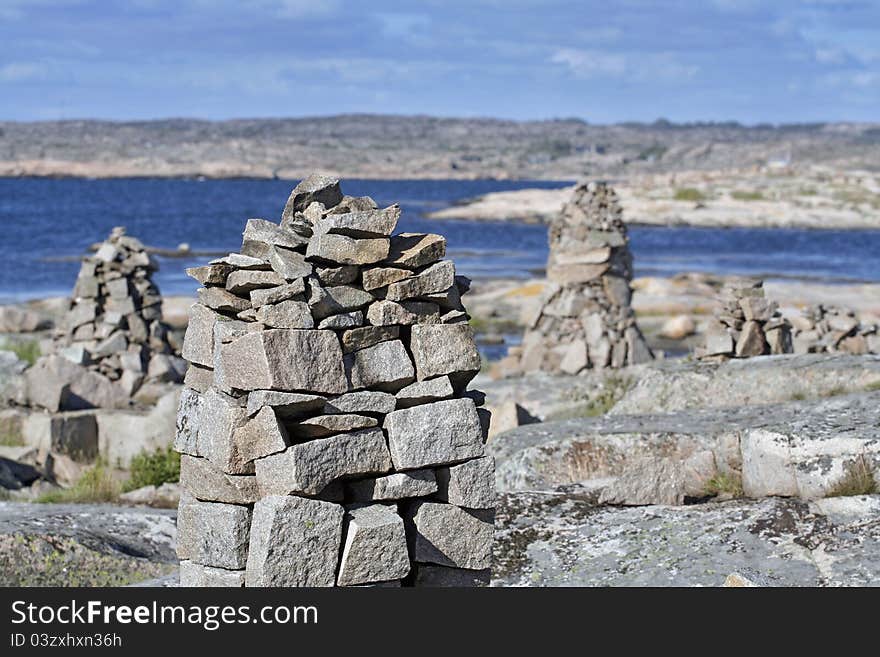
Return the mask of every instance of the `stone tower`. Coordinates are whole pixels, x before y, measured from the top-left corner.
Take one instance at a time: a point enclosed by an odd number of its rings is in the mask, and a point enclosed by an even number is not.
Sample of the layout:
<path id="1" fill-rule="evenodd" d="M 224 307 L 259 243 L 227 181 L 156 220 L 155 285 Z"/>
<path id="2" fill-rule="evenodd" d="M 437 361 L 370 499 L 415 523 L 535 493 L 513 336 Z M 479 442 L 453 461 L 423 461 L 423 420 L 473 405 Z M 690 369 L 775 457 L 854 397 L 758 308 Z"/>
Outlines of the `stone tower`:
<path id="1" fill-rule="evenodd" d="M 603 182 L 580 183 L 549 228 L 548 288 L 543 305 L 525 335 L 520 349 L 512 354 L 521 373 L 538 370 L 576 374 L 588 368 L 621 367 L 651 360 L 653 356 L 638 327 L 631 306 L 632 256 L 628 247 L 627 229 L 622 219 L 622 210 L 613 189 Z"/>
<path id="2" fill-rule="evenodd" d="M 181 399 L 175 448 L 182 453 L 178 547 L 182 586 L 232 586 L 475 585 L 488 583 L 493 534 L 494 460 L 483 453 L 488 420 L 481 393 L 466 388 L 482 365 L 460 297 L 469 287 L 445 256 L 445 239 L 438 235 L 404 233 L 392 236 L 401 212 L 396 204 L 380 210 L 370 198 L 343 196 L 337 180 L 311 175 L 293 190 L 279 224 L 257 218 L 247 221 L 241 252 L 187 272 L 203 285 L 191 313 L 183 352 L 190 365 Z"/>

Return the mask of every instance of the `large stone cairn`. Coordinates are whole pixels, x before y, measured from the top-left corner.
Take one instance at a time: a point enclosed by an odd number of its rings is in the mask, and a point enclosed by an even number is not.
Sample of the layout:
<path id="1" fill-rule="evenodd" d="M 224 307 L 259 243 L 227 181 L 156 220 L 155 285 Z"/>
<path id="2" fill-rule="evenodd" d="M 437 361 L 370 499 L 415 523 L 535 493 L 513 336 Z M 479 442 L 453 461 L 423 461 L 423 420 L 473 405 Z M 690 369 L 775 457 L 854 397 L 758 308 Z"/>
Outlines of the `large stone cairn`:
<path id="1" fill-rule="evenodd" d="M 480 368 L 480 359 L 460 296 L 469 287 L 445 256 L 445 239 L 438 235 L 405 233 L 391 237 L 401 212 L 397 205 L 379 210 L 371 198 L 343 196 L 337 180 L 313 175 L 294 188 L 278 224 L 258 218 L 247 221 L 241 251 L 187 272 L 203 285 L 191 313 L 182 353 L 191 363 L 181 398 L 175 447 L 182 454 L 178 541 L 182 586 L 476 585 L 488 582 L 493 531 L 494 460 L 483 453 L 488 420 L 481 393 L 465 389 Z"/>
<path id="2" fill-rule="evenodd" d="M 729 358 L 745 358 L 763 355 L 792 353 L 791 325 L 779 312 L 777 303 L 766 298 L 762 280 L 750 278 L 736 278 L 727 281 L 722 287 L 717 298 L 713 316 L 707 328 L 705 347 L 696 349 L 697 357 L 708 360 L 725 360 Z"/>
<path id="3" fill-rule="evenodd" d="M 54 336 L 52 353 L 41 359 L 27 373 L 30 402 L 53 411 L 97 407 L 126 407 L 144 383 L 181 382 L 185 371 L 185 361 L 176 355 L 169 328 L 162 320 L 162 297 L 151 276 L 159 267 L 139 240 L 126 234 L 124 228 L 116 227 L 93 255 L 84 258 L 73 291 L 68 311 Z"/>
<path id="4" fill-rule="evenodd" d="M 622 210 L 613 189 L 603 182 L 579 183 L 570 199 L 549 226 L 548 288 L 543 306 L 524 337 L 521 347 L 512 351 L 512 360 L 518 360 L 517 370 L 524 372 L 539 370 L 576 374 L 588 368 L 622 367 L 651 360 L 653 356 L 638 327 L 631 304 L 632 257 L 628 247 L 627 229 L 622 219 Z"/>
<path id="5" fill-rule="evenodd" d="M 853 354 L 880 353 L 880 325 L 859 319 L 853 310 L 819 304 L 805 309 L 800 317 L 791 317 L 793 349 L 795 353 L 849 353 Z"/>

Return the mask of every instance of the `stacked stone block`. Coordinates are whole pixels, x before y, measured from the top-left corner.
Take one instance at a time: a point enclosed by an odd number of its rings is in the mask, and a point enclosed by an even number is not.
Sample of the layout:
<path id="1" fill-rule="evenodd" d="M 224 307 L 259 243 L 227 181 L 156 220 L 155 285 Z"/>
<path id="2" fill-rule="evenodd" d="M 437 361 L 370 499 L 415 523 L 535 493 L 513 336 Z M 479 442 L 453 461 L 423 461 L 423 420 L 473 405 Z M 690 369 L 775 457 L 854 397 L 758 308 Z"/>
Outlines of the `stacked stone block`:
<path id="1" fill-rule="evenodd" d="M 466 387 L 480 368 L 480 359 L 461 299 L 469 284 L 445 256 L 445 239 L 438 235 L 394 233 L 401 212 L 397 205 L 380 210 L 370 198 L 343 196 L 337 180 L 313 175 L 294 188 L 278 224 L 257 218 L 247 221 L 241 251 L 187 272 L 203 285 L 192 309 L 182 354 L 190 363 L 180 404 L 175 448 L 182 453 L 178 546 L 182 585 L 279 586 L 470 585 L 488 583 L 493 532 L 494 461 L 483 453 L 489 415 L 482 409 L 483 395 Z"/>
<path id="2" fill-rule="evenodd" d="M 552 221 L 549 229 L 548 290 L 542 307 L 529 328 L 520 347 L 512 350 L 502 369 L 524 372 L 542 370 L 557 373 L 576 374 L 588 368 L 622 367 L 651 360 L 653 356 L 638 327 L 631 304 L 632 257 L 628 247 L 627 230 L 615 192 L 605 182 L 580 183 L 559 215 Z"/>
<path id="3" fill-rule="evenodd" d="M 745 358 L 763 355 L 792 353 L 791 325 L 779 312 L 777 303 L 766 298 L 762 280 L 750 278 L 737 278 L 729 280 L 723 285 L 717 298 L 713 317 L 708 324 L 705 347 L 697 350 L 696 355 L 701 359 L 724 360 L 731 358 Z"/>
<path id="4" fill-rule="evenodd" d="M 139 240 L 126 234 L 124 227 L 116 227 L 93 255 L 83 260 L 66 314 L 54 337 L 53 352 L 40 360 L 27 373 L 30 403 L 54 411 L 98 407 L 126 407 L 143 384 L 153 382 L 179 382 L 183 379 L 186 363 L 176 353 L 169 328 L 162 320 L 162 296 L 151 277 L 159 267 Z"/>
<path id="5" fill-rule="evenodd" d="M 791 319 L 793 349 L 795 353 L 825 353 L 876 354 L 880 353 L 880 328 L 877 324 L 859 319 L 853 310 L 819 304 L 805 309 L 802 315 Z"/>

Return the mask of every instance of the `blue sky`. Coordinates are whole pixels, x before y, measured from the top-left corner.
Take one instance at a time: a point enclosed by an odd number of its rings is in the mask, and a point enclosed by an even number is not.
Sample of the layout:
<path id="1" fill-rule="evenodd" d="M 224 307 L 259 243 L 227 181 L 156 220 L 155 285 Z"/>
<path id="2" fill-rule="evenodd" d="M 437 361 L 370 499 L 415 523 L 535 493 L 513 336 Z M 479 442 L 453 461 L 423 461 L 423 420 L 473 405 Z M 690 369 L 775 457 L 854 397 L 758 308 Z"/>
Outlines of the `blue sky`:
<path id="1" fill-rule="evenodd" d="M 880 121 L 880 0 L 603 0 L 479 0 L 457 1 L 327 0 L 0 0 L 0 120 L 33 120 L 67 118 L 143 119 L 176 116 L 214 118 L 324 115 L 355 112 L 520 118 L 578 117 L 596 123 L 667 118 L 675 121 L 738 120 L 746 123 L 837 120 Z"/>

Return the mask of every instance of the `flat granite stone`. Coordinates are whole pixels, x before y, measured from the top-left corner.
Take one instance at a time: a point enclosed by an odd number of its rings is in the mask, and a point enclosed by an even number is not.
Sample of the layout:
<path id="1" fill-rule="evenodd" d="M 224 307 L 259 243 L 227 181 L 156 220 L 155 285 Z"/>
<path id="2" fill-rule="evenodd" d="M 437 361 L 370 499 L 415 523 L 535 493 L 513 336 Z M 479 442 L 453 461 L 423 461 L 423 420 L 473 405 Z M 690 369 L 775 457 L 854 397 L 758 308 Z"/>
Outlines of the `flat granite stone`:
<path id="1" fill-rule="evenodd" d="M 346 495 L 356 502 L 363 502 L 401 499 L 427 496 L 437 492 L 438 486 L 434 471 L 430 469 L 422 469 L 390 474 L 385 476 L 355 480 L 346 484 Z"/>
<path id="2" fill-rule="evenodd" d="M 328 502 L 291 496 L 269 495 L 258 501 L 254 507 L 246 572 L 247 587 L 325 587 L 334 585 L 341 541 L 344 511 L 342 506 Z"/>
<path id="3" fill-rule="evenodd" d="M 245 585 L 245 570 L 231 570 L 201 565 L 188 560 L 180 561 L 179 583 L 180 587 L 221 587 L 240 588 Z"/>
<path id="4" fill-rule="evenodd" d="M 404 470 L 460 462 L 483 455 L 483 432 L 477 410 L 472 400 L 464 398 L 442 401 L 394 411 L 386 417 L 384 426 L 388 433 L 388 442 L 395 469 Z"/>
<path id="5" fill-rule="evenodd" d="M 182 560 L 186 559 L 202 565 L 235 570 L 244 568 L 248 557 L 248 544 L 251 521 L 251 510 L 245 506 L 209 502 L 189 501 L 182 500 L 178 512 L 178 555 Z"/>
<path id="6" fill-rule="evenodd" d="M 437 468 L 436 473 L 438 488 L 437 499 L 462 507 L 475 509 L 492 508 L 495 504 L 495 479 L 494 458 L 490 455 L 450 466 Z"/>
<path id="7" fill-rule="evenodd" d="M 411 571 L 403 519 L 392 508 L 378 504 L 349 510 L 346 515 L 345 539 L 337 579 L 337 586 L 346 586 L 394 580 L 405 577 Z"/>
<path id="8" fill-rule="evenodd" d="M 465 510 L 453 505 L 430 502 L 417 501 L 408 505 L 406 518 L 413 531 L 413 557 L 416 562 L 432 563 L 444 566 L 477 570 L 485 569 L 491 566 L 494 529 L 492 510 Z"/>

